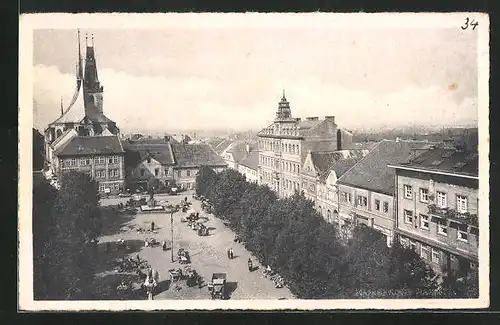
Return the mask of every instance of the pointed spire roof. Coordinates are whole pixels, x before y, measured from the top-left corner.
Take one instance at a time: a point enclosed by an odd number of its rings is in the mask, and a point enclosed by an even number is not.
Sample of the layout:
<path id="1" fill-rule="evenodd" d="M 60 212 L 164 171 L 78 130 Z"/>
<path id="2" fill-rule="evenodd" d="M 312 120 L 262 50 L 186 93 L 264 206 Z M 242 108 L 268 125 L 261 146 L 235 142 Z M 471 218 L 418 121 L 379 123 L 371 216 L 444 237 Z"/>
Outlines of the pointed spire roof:
<path id="1" fill-rule="evenodd" d="M 283 96 L 280 102 L 279 103 L 278 110 L 276 113 L 276 120 L 288 120 L 292 118 L 290 106 L 285 96 L 285 90 L 283 90 Z"/>

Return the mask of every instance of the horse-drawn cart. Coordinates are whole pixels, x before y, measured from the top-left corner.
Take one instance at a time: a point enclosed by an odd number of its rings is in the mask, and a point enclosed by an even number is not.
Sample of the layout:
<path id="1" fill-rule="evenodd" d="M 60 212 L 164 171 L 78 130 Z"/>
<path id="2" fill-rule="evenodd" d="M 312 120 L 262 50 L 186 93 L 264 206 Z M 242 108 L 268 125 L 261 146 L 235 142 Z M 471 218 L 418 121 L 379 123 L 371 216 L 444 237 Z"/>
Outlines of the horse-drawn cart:
<path id="1" fill-rule="evenodd" d="M 178 252 L 179 263 L 182 264 L 189 264 L 190 262 L 190 257 L 189 252 L 181 248 Z"/>
<path id="2" fill-rule="evenodd" d="M 168 271 L 171 281 L 174 282 L 181 280 L 183 276 L 182 270 L 180 269 L 169 269 Z"/>

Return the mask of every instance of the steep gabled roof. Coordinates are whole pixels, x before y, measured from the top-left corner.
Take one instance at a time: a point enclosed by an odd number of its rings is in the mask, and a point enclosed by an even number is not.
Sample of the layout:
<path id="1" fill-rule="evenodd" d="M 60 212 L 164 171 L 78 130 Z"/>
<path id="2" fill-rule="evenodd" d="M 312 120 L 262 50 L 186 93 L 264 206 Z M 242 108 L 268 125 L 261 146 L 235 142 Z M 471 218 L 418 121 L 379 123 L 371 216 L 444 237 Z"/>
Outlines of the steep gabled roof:
<path id="1" fill-rule="evenodd" d="M 255 141 L 237 140 L 230 145 L 230 146 L 227 150 L 227 152 L 231 153 L 235 162 L 238 163 L 242 162 L 247 156 L 248 155 L 247 150 L 247 144 L 249 147 L 250 151 L 254 151 L 258 149 L 258 145 Z"/>
<path id="2" fill-rule="evenodd" d="M 127 157 L 134 158 L 129 160 L 128 159 L 128 163 L 135 166 L 142 161 L 149 157 L 154 159 L 164 165 L 174 165 L 175 163 L 174 155 L 172 149 L 171 143 L 146 143 L 142 142 L 136 143 L 125 142 L 124 147 L 127 152 Z"/>
<path id="3" fill-rule="evenodd" d="M 334 171 L 336 175 L 337 179 L 344 175 L 348 170 L 358 162 L 361 158 L 348 158 L 344 159 L 341 159 L 335 162 L 324 172 L 319 176 L 319 181 L 324 183 L 328 177 L 331 171 Z"/>
<path id="4" fill-rule="evenodd" d="M 82 136 L 75 136 L 67 144 L 58 149 L 55 153 L 56 155 L 61 157 L 66 156 L 82 156 L 89 155 L 112 154 L 116 154 L 125 152 L 118 136 L 94 136 L 90 137 Z"/>
<path id="5" fill-rule="evenodd" d="M 172 148 L 176 165 L 173 167 L 182 167 L 186 168 L 189 167 L 212 166 L 227 166 L 223 159 L 208 145 L 202 144 L 174 144 Z"/>
<path id="6" fill-rule="evenodd" d="M 219 155 L 221 155 L 232 143 L 232 141 L 227 139 L 224 139 L 218 144 L 214 147 L 214 151 Z"/>
<path id="7" fill-rule="evenodd" d="M 339 178 L 338 183 L 369 190 L 389 195 L 394 195 L 394 186 L 395 170 L 387 166 L 406 160 L 413 149 L 419 148 L 428 144 L 424 142 L 410 141 L 383 140 L 362 159 L 358 162 L 341 177 Z"/>
<path id="8" fill-rule="evenodd" d="M 246 156 L 240 163 L 240 165 L 256 170 L 258 169 L 259 157 L 259 151 L 253 150 L 255 151 L 250 151 Z"/>

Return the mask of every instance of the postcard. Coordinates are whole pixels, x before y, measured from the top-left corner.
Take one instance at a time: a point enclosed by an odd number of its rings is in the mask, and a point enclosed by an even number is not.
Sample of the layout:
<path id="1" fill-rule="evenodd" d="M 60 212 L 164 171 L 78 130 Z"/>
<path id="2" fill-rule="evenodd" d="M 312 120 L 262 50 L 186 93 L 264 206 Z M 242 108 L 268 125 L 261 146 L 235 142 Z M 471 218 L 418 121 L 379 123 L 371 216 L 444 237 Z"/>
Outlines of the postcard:
<path id="1" fill-rule="evenodd" d="M 338 310 L 472 309 L 489 307 L 489 16 L 481 12 L 455 13 L 267 13 L 57 14 L 32 14 L 20 16 L 19 81 L 19 243 L 18 307 L 20 311 L 157 310 Z"/>

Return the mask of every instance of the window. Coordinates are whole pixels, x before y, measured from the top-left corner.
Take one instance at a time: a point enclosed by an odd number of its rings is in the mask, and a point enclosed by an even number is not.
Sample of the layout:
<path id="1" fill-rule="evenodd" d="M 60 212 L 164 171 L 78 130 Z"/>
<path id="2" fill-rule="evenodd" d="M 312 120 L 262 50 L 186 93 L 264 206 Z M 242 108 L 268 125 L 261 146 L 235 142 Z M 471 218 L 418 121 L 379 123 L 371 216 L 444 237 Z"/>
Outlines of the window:
<path id="1" fill-rule="evenodd" d="M 404 197 L 408 199 L 412 199 L 412 186 L 408 185 L 404 185 Z"/>
<path id="2" fill-rule="evenodd" d="M 88 158 L 83 158 L 81 159 L 80 160 L 80 165 L 83 166 L 91 165 L 91 160 Z"/>
<path id="3" fill-rule="evenodd" d="M 99 184 L 99 190 L 100 192 L 104 192 L 106 187 L 105 188 L 105 184 Z"/>
<path id="4" fill-rule="evenodd" d="M 105 157 L 101 156 L 95 158 L 95 163 L 99 165 L 105 165 L 106 161 Z"/>
<path id="5" fill-rule="evenodd" d="M 422 188 L 420 188 L 420 201 L 426 203 L 428 203 L 429 200 L 428 189 Z"/>
<path id="6" fill-rule="evenodd" d="M 300 168 L 301 167 L 297 166 L 297 173 L 300 173 Z"/>
<path id="7" fill-rule="evenodd" d="M 359 206 L 366 207 L 367 205 L 367 198 L 364 196 L 358 195 L 357 198 L 357 203 Z"/>
<path id="8" fill-rule="evenodd" d="M 389 211 L 389 204 L 388 202 L 384 202 L 383 205 L 383 211 L 384 213 L 388 213 Z"/>
<path id="9" fill-rule="evenodd" d="M 113 159 L 112 155 L 111 157 L 108 157 L 108 164 L 113 164 L 114 159 Z"/>
<path id="10" fill-rule="evenodd" d="M 109 172 L 109 176 L 110 178 L 114 178 L 119 177 L 119 170 L 117 169 L 110 169 Z"/>
<path id="11" fill-rule="evenodd" d="M 467 211 L 467 197 L 462 195 L 457 195 L 457 212 L 462 213 L 466 213 Z"/>
<path id="12" fill-rule="evenodd" d="M 406 238 L 400 237 L 400 244 L 404 247 L 408 247 L 408 238 Z"/>
<path id="13" fill-rule="evenodd" d="M 421 247 L 421 254 L 420 254 L 422 259 L 429 260 L 430 258 L 430 247 L 422 244 Z"/>
<path id="14" fill-rule="evenodd" d="M 167 167 L 164 171 L 166 176 L 167 175 L 168 177 L 169 173 L 169 169 Z"/>
<path id="15" fill-rule="evenodd" d="M 441 208 L 446 208 L 447 206 L 447 204 L 446 193 L 437 191 L 437 206 Z"/>
<path id="16" fill-rule="evenodd" d="M 186 173 L 189 178 L 191 175 L 191 171 L 189 170 L 187 170 Z"/>
<path id="17" fill-rule="evenodd" d="M 380 200 L 376 199 L 375 200 L 375 209 L 376 211 L 380 211 Z"/>
<path id="18" fill-rule="evenodd" d="M 145 176 L 145 169 L 141 169 L 140 172 L 140 176 L 143 177 Z"/>
<path id="19" fill-rule="evenodd" d="M 118 164 L 119 162 L 119 156 L 113 156 L 113 162 L 114 164 Z"/>
<path id="20" fill-rule="evenodd" d="M 182 171 L 180 170 L 179 169 L 178 173 L 177 173 L 179 178 L 182 177 Z"/>
<path id="21" fill-rule="evenodd" d="M 426 215 L 420 214 L 420 226 L 422 229 L 429 230 L 429 217 Z"/>
<path id="22" fill-rule="evenodd" d="M 76 158 L 72 158 L 66 161 L 67 162 L 67 166 L 69 167 L 73 166 L 77 166 L 77 160 Z"/>
<path id="23" fill-rule="evenodd" d="M 439 219 L 437 223 L 437 233 L 441 235 L 447 236 L 447 227 L 446 220 L 440 219 Z"/>
<path id="24" fill-rule="evenodd" d="M 187 189 L 190 190 L 191 188 L 191 183 L 187 183 Z"/>
<path id="25" fill-rule="evenodd" d="M 432 262 L 439 264 L 441 259 L 440 253 L 439 250 L 432 248 Z"/>
<path id="26" fill-rule="evenodd" d="M 409 247 L 413 250 L 415 251 L 417 247 L 417 245 L 416 241 L 414 241 L 410 239 L 409 242 Z"/>
<path id="27" fill-rule="evenodd" d="M 106 177 L 105 172 L 105 170 L 96 170 L 95 175 L 96 173 L 96 178 L 101 179 Z"/>
<path id="28" fill-rule="evenodd" d="M 468 242 L 468 235 L 467 231 L 459 229 L 457 229 L 457 239 L 464 242 Z"/>
<path id="29" fill-rule="evenodd" d="M 405 223 L 407 223 L 412 224 L 413 222 L 413 216 L 412 211 L 408 210 L 404 210 Z"/>

